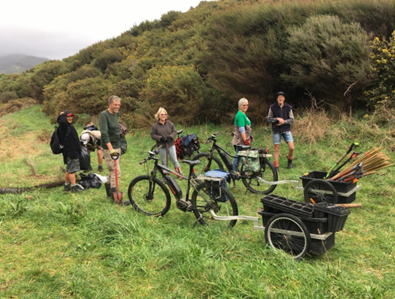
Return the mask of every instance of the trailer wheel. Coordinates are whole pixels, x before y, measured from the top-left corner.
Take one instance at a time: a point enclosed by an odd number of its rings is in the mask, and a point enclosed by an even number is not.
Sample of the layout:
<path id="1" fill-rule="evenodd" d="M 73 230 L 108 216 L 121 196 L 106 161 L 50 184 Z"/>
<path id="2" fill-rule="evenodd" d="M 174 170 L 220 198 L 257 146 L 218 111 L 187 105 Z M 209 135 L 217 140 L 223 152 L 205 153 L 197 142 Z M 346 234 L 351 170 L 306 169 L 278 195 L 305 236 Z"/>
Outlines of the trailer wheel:
<path id="1" fill-rule="evenodd" d="M 303 258 L 305 254 L 309 251 L 311 242 L 311 237 L 304 223 L 297 217 L 290 214 L 283 213 L 281 214 L 277 214 L 270 218 L 265 228 L 265 241 L 275 250 L 281 249 L 290 254 L 295 259 Z"/>
<path id="2" fill-rule="evenodd" d="M 326 202 L 336 204 L 338 201 L 338 193 L 334 187 L 330 182 L 324 180 L 318 179 L 314 179 L 307 183 L 304 189 L 304 198 L 307 203 L 313 203 Z"/>

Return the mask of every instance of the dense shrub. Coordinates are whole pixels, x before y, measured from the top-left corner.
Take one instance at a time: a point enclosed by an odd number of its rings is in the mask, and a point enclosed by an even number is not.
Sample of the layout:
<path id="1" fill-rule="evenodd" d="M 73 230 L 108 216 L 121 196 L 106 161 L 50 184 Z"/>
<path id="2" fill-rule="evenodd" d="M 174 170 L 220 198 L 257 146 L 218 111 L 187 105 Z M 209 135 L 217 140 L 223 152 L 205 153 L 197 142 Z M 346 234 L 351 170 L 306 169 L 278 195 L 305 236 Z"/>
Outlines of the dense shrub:
<path id="1" fill-rule="evenodd" d="M 344 99 L 344 95 L 349 87 L 367 79 L 367 75 L 369 72 L 369 56 L 368 37 L 365 31 L 361 28 L 359 24 L 353 23 L 349 24 L 343 23 L 337 16 L 312 16 L 301 26 L 294 27 L 289 30 L 288 48 L 285 52 L 286 61 L 290 68 L 290 74 L 283 74 L 282 78 L 294 87 L 301 87 L 311 92 L 317 97 L 326 98 L 338 104 Z M 358 86 L 353 86 L 353 97 L 348 97 L 349 102 L 359 95 L 356 91 Z"/>
<path id="2" fill-rule="evenodd" d="M 372 83 L 369 88 L 364 93 L 372 105 L 376 106 L 377 109 L 380 106 L 391 107 L 395 107 L 395 58 L 395 30 L 387 42 L 386 38 L 381 40 L 377 36 L 371 43 L 371 68 L 373 75 Z"/>

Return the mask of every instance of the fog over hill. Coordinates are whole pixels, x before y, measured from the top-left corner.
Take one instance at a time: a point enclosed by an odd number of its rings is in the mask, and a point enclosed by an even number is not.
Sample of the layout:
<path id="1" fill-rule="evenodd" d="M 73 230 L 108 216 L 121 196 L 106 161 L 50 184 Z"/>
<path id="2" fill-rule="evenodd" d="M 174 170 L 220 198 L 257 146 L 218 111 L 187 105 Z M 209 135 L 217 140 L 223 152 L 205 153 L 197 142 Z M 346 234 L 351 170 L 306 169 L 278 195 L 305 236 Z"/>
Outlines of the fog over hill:
<path id="1" fill-rule="evenodd" d="M 20 73 L 33 67 L 45 61 L 50 60 L 47 58 L 39 57 L 21 54 L 12 54 L 14 55 L 9 55 L 1 57 L 0 58 L 0 73 L 8 74 L 19 73 Z"/>

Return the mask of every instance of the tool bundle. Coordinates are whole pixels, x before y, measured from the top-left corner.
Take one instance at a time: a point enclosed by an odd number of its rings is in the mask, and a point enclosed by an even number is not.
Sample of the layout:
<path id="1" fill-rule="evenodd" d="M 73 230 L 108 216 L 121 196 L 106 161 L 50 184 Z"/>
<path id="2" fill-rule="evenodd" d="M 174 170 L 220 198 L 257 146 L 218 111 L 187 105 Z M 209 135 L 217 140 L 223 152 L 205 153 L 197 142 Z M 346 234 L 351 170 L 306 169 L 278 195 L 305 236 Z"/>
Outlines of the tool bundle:
<path id="1" fill-rule="evenodd" d="M 369 151 L 362 154 L 354 152 L 351 155 L 345 162 L 334 170 L 333 169 L 346 156 L 349 152 L 355 148 L 359 144 L 353 143 L 347 153 L 332 167 L 330 171 L 328 171 L 326 179 L 333 181 L 341 181 L 346 182 L 353 181 L 365 176 L 373 174 L 378 170 L 394 165 L 389 160 L 391 159 L 381 151 L 382 147 L 378 148 L 376 147 Z M 343 170 L 339 172 L 338 171 L 347 163 L 358 156 L 359 155 L 361 156 Z"/>

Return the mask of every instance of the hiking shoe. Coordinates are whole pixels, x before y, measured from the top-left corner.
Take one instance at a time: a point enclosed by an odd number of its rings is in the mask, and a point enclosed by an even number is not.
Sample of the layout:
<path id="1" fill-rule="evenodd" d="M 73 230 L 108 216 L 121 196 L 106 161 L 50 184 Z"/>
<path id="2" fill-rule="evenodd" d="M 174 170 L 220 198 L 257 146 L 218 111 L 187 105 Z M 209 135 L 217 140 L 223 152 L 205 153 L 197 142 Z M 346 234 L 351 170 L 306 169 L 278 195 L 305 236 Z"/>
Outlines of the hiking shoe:
<path id="1" fill-rule="evenodd" d="M 99 165 L 98 167 L 98 171 L 101 172 L 103 172 L 103 167 Z"/>
<path id="2" fill-rule="evenodd" d="M 122 205 L 125 206 L 127 206 L 131 204 L 130 201 L 122 201 Z"/>
<path id="3" fill-rule="evenodd" d="M 70 192 L 72 193 L 76 193 L 81 192 L 87 190 L 85 189 L 81 186 L 82 185 L 77 184 L 73 186 L 72 185 Z"/>
<path id="4" fill-rule="evenodd" d="M 294 168 L 292 162 L 292 160 L 288 160 L 288 167 L 286 168 L 290 169 Z"/>
<path id="5" fill-rule="evenodd" d="M 70 191 L 71 189 L 71 184 L 70 183 L 68 184 L 64 184 L 64 193 L 66 193 Z"/>

